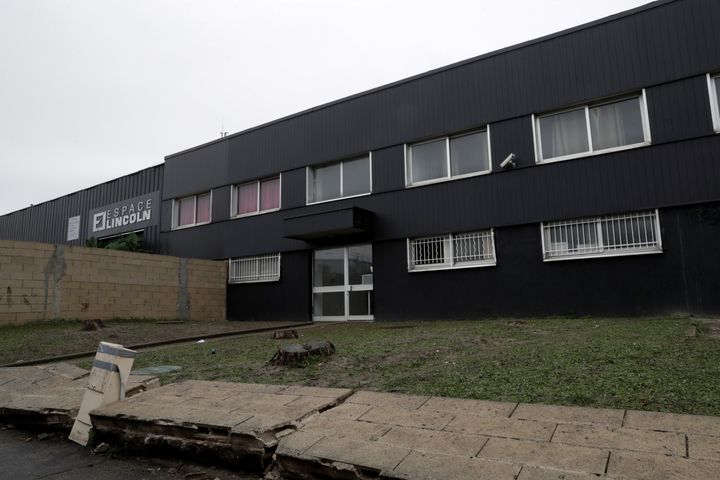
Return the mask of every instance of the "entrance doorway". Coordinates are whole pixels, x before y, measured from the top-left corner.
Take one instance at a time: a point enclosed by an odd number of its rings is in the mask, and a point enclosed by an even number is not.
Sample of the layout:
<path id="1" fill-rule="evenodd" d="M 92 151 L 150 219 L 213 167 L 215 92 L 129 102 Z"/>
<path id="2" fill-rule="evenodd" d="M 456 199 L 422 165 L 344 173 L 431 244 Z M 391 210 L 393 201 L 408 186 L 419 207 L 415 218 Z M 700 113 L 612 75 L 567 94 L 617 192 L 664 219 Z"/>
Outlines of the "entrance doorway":
<path id="1" fill-rule="evenodd" d="M 374 308 L 373 301 L 373 279 L 372 244 L 364 244 L 337 248 L 319 249 L 314 252 L 313 265 L 313 320 L 320 321 L 372 320 Z"/>

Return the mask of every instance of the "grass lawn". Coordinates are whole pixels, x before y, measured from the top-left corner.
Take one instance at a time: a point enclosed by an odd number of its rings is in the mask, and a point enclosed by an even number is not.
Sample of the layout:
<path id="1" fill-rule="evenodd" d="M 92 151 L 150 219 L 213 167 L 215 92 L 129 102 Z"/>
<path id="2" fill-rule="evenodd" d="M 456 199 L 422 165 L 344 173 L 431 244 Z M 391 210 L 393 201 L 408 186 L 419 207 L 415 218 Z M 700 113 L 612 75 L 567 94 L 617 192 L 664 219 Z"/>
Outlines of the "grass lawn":
<path id="1" fill-rule="evenodd" d="M 141 353 L 136 360 L 136 368 L 157 365 L 181 365 L 183 371 L 163 377 L 163 382 L 199 379 L 341 387 L 480 399 L 652 410 L 694 414 L 720 415 L 720 342 L 699 325 L 695 337 L 687 337 L 688 328 L 699 324 L 691 318 L 674 317 L 651 319 L 563 319 L 448 321 L 414 323 L 410 328 L 382 323 L 330 325 L 301 330 L 301 341 L 313 339 L 332 341 L 338 352 L 332 358 L 309 362 L 301 367 L 274 367 L 266 364 L 280 343 L 292 343 L 298 340 L 271 340 L 268 334 L 158 349 Z M 80 364 L 87 368 L 91 362 L 85 361 Z"/>
<path id="2" fill-rule="evenodd" d="M 10 325 L 0 326 L 0 365 L 25 360 L 31 360 L 51 356 L 69 354 L 96 350 L 99 342 L 104 341 L 129 345 L 200 335 L 205 335 L 250 328 L 259 328 L 276 325 L 270 322 L 188 322 L 168 324 L 149 319 L 120 319 L 102 322 L 106 327 L 99 331 L 82 331 L 83 322 L 76 320 L 58 320 L 28 323 L 24 325 Z"/>

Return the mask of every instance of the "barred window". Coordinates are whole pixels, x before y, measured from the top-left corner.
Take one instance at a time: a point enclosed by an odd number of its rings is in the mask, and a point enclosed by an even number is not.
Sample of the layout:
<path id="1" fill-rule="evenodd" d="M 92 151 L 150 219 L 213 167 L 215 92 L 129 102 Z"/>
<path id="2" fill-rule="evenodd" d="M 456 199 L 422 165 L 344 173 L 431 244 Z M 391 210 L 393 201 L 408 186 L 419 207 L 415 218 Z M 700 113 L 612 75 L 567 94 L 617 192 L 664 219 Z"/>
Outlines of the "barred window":
<path id="1" fill-rule="evenodd" d="M 229 259 L 229 283 L 247 283 L 277 281 L 280 279 L 280 253 L 275 254 L 265 255 Z"/>
<path id="2" fill-rule="evenodd" d="M 494 233 L 492 229 L 488 230 L 426 237 L 408 240 L 408 270 L 412 271 L 496 265 L 494 242 Z"/>
<path id="3" fill-rule="evenodd" d="M 662 252 L 662 248 L 657 210 L 616 215 L 542 223 L 543 255 L 545 260 L 638 254 Z"/>

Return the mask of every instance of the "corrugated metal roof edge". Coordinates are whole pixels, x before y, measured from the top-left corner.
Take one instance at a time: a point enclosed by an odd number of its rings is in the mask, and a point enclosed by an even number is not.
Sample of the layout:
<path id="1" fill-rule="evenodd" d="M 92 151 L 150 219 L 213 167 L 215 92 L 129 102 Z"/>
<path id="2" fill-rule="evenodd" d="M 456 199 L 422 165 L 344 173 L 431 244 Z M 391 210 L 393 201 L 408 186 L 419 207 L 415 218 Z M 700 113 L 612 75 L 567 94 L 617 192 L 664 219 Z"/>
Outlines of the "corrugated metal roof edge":
<path id="1" fill-rule="evenodd" d="M 128 174 L 124 175 L 93 185 L 89 187 L 72 192 L 58 197 L 25 207 L 21 209 L 12 211 L 2 215 L 0 215 L 0 219 L 26 210 L 40 206 L 44 204 L 53 202 L 65 197 L 73 195 L 90 190 L 97 187 L 116 181 L 120 179 L 138 174 L 142 172 L 160 167 L 164 167 L 164 162 L 148 167 L 144 168 Z"/>

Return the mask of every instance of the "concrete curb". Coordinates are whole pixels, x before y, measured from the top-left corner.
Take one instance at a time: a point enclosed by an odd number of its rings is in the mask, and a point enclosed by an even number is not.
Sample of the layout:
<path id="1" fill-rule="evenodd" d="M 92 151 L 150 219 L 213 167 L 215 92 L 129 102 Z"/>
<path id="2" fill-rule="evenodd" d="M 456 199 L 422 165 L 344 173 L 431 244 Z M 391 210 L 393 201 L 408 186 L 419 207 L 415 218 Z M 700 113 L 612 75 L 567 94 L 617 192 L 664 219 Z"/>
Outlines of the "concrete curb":
<path id="1" fill-rule="evenodd" d="M 124 346 L 127 348 L 137 350 L 168 345 L 184 343 L 204 339 L 211 339 L 272 331 L 279 329 L 284 329 L 301 327 L 314 325 L 314 322 L 301 322 L 303 323 L 286 324 L 270 327 L 265 327 L 252 329 L 193 336 Z M 88 351 L 56 356 L 48 357 L 13 363 L 0 365 L 0 368 L 12 367 L 29 366 L 48 363 L 53 363 L 85 357 L 90 357 L 96 355 L 96 350 Z"/>

